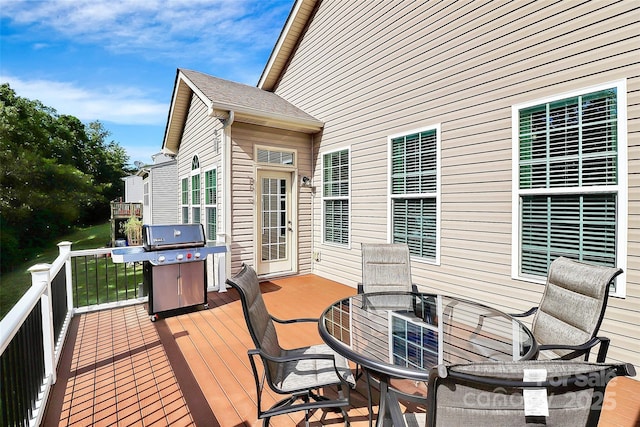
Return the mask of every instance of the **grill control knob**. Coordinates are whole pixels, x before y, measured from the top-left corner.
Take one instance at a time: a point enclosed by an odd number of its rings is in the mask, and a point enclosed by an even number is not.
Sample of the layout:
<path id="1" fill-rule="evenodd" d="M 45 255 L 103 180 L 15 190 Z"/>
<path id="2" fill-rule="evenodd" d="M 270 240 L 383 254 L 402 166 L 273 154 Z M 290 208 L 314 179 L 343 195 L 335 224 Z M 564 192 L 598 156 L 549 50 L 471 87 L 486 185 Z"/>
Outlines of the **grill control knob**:
<path id="1" fill-rule="evenodd" d="M 185 257 L 184 256 L 183 254 L 178 254 L 176 257 L 176 259 L 180 261 L 181 260 Z"/>
<path id="2" fill-rule="evenodd" d="M 163 262 L 167 259 L 166 258 L 164 255 L 160 255 L 162 256 L 159 256 L 157 260 L 159 261 L 157 262 Z"/>
<path id="3" fill-rule="evenodd" d="M 194 255 L 195 258 L 197 259 L 201 257 L 201 253 L 200 252 L 196 252 Z"/>

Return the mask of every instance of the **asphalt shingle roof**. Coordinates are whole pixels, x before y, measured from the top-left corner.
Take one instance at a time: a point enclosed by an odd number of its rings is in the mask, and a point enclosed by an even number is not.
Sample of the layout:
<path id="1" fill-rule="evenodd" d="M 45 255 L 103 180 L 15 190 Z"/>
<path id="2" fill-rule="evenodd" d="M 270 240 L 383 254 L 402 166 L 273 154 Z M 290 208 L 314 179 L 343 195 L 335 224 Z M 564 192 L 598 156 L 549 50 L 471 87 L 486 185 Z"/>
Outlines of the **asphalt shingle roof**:
<path id="1" fill-rule="evenodd" d="M 293 119 L 312 120 L 317 122 L 317 119 L 275 94 L 255 87 L 222 79 L 192 70 L 179 69 L 213 104 L 237 109 L 245 111 L 254 111 L 257 115 L 261 112 L 269 115 L 274 114 L 291 117 Z"/>

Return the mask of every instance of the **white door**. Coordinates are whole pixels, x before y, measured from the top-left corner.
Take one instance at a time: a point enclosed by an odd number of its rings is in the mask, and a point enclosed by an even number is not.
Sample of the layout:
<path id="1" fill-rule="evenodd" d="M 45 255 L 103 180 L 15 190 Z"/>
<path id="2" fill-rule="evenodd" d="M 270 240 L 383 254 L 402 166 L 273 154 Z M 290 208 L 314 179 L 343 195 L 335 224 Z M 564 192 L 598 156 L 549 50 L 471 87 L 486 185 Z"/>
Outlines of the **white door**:
<path id="1" fill-rule="evenodd" d="M 296 243 L 294 238 L 292 179 L 291 172 L 259 170 L 257 175 L 258 179 L 257 191 L 258 195 L 258 239 L 256 247 L 257 259 L 257 273 L 262 275 L 293 272 L 293 260 L 296 248 Z"/>

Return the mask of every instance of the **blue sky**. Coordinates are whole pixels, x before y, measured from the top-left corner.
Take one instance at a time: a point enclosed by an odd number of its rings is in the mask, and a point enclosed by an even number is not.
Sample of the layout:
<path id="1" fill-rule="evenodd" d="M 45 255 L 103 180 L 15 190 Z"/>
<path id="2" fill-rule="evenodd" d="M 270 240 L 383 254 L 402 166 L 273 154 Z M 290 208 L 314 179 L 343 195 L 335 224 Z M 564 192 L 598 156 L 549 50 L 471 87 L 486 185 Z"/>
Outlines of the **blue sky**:
<path id="1" fill-rule="evenodd" d="M 110 138 L 126 149 L 132 164 L 135 160 L 151 164 L 151 156 L 161 149 L 177 67 L 191 69 L 241 83 L 256 85 L 295 0 L 0 0 L 0 83 L 9 83 L 18 96 L 40 100 L 44 105 L 55 108 L 58 113 L 76 116 L 85 123 L 99 119 L 111 133 Z"/>

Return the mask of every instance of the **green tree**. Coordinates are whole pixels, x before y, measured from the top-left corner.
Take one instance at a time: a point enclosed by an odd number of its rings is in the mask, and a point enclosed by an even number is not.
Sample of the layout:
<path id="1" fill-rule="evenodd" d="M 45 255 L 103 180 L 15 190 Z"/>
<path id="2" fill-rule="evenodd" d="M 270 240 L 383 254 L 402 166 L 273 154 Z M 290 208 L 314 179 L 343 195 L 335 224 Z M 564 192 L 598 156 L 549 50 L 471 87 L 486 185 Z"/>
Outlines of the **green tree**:
<path id="1" fill-rule="evenodd" d="M 127 157 L 123 149 L 115 142 L 106 142 L 109 133 L 100 122 L 93 122 L 86 126 L 76 117 L 65 115 L 59 116 L 54 109 L 45 106 L 39 101 L 34 101 L 17 96 L 8 84 L 1 84 L 0 89 L 0 246 L 2 253 L 0 260 L 2 271 L 6 271 L 24 258 L 23 254 L 42 247 L 74 226 L 103 221 L 109 217 L 109 202 L 120 193 L 122 183 L 121 178 L 127 174 Z"/>

